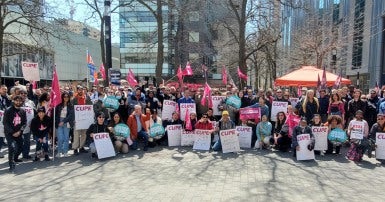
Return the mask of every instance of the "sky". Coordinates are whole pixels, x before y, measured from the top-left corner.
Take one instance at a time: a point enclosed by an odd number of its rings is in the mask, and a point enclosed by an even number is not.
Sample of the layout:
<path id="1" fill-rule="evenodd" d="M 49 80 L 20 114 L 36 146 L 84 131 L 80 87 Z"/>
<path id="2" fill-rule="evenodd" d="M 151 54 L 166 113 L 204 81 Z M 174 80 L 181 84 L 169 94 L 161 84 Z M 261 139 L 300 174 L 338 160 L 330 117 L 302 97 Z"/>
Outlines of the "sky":
<path id="1" fill-rule="evenodd" d="M 85 23 L 90 26 L 100 30 L 100 24 L 99 17 L 96 17 L 90 18 L 92 10 L 86 4 L 85 6 L 84 0 L 73 0 L 75 11 L 73 19 L 74 20 L 79 21 Z M 69 19 L 70 17 L 70 3 L 69 3 L 71 0 L 46 0 L 46 4 L 47 4 L 54 10 L 55 14 L 58 18 L 64 18 Z M 112 14 L 112 20 L 111 24 L 112 30 L 112 43 L 119 43 L 119 19 L 118 14 Z M 104 10 L 103 1 L 99 1 L 102 2 L 100 5 L 101 5 L 102 13 Z"/>

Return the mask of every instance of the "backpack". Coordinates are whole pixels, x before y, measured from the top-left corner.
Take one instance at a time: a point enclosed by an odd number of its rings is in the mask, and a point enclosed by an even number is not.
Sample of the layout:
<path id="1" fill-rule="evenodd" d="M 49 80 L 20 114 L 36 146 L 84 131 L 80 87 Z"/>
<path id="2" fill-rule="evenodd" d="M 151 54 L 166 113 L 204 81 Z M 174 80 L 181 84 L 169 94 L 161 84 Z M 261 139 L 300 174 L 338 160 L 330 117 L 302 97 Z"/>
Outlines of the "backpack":
<path id="1" fill-rule="evenodd" d="M 361 161 L 362 159 L 363 154 L 362 150 L 357 144 L 353 143 L 352 143 L 346 155 L 346 157 L 350 160 L 357 162 Z"/>

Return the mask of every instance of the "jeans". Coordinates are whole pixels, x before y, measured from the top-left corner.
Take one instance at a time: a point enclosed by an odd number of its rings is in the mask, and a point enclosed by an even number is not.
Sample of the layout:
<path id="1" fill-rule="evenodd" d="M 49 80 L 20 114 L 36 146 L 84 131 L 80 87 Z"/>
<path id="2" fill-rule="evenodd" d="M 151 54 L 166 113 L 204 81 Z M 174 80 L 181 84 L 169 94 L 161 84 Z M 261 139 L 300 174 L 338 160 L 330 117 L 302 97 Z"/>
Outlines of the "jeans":
<path id="1" fill-rule="evenodd" d="M 48 154 L 48 133 L 43 139 L 45 138 L 45 142 L 40 142 L 38 137 L 35 137 L 36 145 L 36 151 L 40 151 L 39 150 L 43 149 L 46 154 Z"/>
<path id="2" fill-rule="evenodd" d="M 22 156 L 25 158 L 29 156 L 30 149 L 30 145 L 31 133 L 26 133 L 22 135 L 23 139 L 22 154 Z"/>
<path id="3" fill-rule="evenodd" d="M 21 154 L 22 150 L 23 143 L 23 139 L 21 135 L 17 137 L 13 137 L 12 134 L 6 137 L 7 140 L 8 150 L 9 155 L 8 153 L 9 166 L 14 165 L 14 159 L 18 159 L 18 156 Z"/>
<path id="4" fill-rule="evenodd" d="M 63 126 L 59 126 L 57 129 L 58 147 L 58 153 L 66 154 L 68 152 L 69 148 L 69 136 L 70 128 L 69 128 L 64 125 Z"/>
<path id="5" fill-rule="evenodd" d="M 2 148 L 2 147 L 4 144 L 4 137 L 0 137 L 0 153 Z"/>
<path id="6" fill-rule="evenodd" d="M 144 147 L 146 148 L 148 145 L 148 141 L 149 137 L 147 133 L 148 132 L 146 132 L 142 130 L 143 131 L 138 132 L 138 136 L 137 134 L 138 139 L 143 139 L 144 141 Z M 133 143 L 130 147 L 132 148 L 130 149 L 136 150 L 138 147 L 138 140 L 134 140 L 136 141 L 133 141 Z"/>
<path id="7" fill-rule="evenodd" d="M 212 147 L 212 148 L 214 151 L 218 151 L 222 149 L 221 141 L 220 137 L 214 144 Z"/>

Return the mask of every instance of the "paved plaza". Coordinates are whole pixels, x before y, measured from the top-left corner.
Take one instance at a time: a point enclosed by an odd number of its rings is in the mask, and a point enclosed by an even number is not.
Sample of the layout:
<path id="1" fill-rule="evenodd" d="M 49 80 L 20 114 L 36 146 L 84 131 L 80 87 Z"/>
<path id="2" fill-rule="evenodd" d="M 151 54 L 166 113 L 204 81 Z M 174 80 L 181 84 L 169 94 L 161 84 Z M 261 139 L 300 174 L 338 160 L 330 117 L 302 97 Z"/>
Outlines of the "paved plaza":
<path id="1" fill-rule="evenodd" d="M 9 174 L 6 158 L 0 160 L 0 201 L 7 201 L 147 201 L 256 201 L 384 201 L 385 168 L 374 159 L 369 159 L 365 156 L 363 162 L 357 164 L 347 160 L 341 155 L 317 156 L 317 161 L 300 162 L 293 160 L 290 153 L 284 153 L 267 151 L 245 150 L 237 154 L 233 153 L 225 154 L 214 152 L 199 152 L 186 147 L 171 148 L 167 147 L 155 147 L 146 152 L 138 151 L 131 151 L 127 154 L 104 160 L 91 159 L 89 154 L 82 154 L 58 159 L 48 162 L 38 162 L 26 161 L 17 165 L 15 174 Z"/>

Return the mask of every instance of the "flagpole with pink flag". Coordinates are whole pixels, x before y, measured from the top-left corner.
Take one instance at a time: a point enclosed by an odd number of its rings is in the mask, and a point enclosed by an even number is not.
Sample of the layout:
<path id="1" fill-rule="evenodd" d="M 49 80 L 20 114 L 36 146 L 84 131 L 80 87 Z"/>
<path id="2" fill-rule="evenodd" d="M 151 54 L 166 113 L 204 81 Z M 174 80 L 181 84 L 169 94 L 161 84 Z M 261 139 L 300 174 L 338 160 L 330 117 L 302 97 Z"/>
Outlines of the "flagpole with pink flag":
<path id="1" fill-rule="evenodd" d="M 50 93 L 51 100 L 50 105 L 50 107 L 52 107 L 54 112 L 53 115 L 53 134 L 52 143 L 53 161 L 55 158 L 55 134 L 56 136 L 55 125 L 56 107 L 56 106 L 60 104 L 61 102 L 60 90 L 59 81 L 56 69 L 56 65 L 55 65 L 53 70 L 52 89 Z"/>

